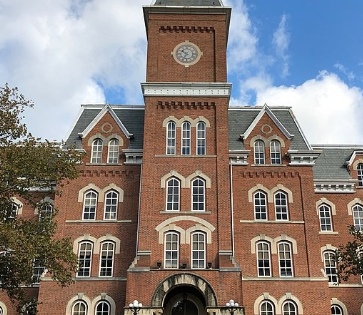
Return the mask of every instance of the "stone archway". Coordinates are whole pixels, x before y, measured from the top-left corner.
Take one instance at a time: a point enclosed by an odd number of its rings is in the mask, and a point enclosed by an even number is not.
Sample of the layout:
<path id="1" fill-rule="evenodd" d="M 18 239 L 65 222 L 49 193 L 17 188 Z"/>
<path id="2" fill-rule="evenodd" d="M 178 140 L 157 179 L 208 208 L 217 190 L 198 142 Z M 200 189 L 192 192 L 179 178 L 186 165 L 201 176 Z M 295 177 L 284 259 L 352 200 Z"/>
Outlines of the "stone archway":
<path id="1" fill-rule="evenodd" d="M 158 286 L 154 292 L 151 302 L 151 306 L 157 308 L 164 308 L 169 301 L 174 296 L 182 295 L 183 293 L 190 294 L 187 299 L 194 303 L 198 304 L 199 302 L 193 301 L 193 296 L 198 298 L 204 305 L 204 308 L 214 308 L 218 305 L 216 296 L 212 288 L 209 283 L 202 278 L 193 274 L 184 273 L 182 274 L 176 274 L 169 277 L 162 281 Z M 178 290 L 175 288 L 183 288 L 183 290 Z M 169 293 L 173 294 L 171 297 Z"/>

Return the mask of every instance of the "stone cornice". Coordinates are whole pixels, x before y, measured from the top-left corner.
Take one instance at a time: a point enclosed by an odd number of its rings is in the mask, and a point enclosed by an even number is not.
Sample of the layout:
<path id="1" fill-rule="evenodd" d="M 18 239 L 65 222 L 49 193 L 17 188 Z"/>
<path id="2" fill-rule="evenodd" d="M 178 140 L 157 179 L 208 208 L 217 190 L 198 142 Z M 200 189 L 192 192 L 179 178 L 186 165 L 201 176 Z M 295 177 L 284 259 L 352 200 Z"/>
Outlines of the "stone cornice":
<path id="1" fill-rule="evenodd" d="M 355 191 L 354 187 L 356 182 L 356 180 L 349 179 L 345 180 L 321 179 L 315 179 L 314 182 L 314 189 L 316 193 L 354 193 Z"/>

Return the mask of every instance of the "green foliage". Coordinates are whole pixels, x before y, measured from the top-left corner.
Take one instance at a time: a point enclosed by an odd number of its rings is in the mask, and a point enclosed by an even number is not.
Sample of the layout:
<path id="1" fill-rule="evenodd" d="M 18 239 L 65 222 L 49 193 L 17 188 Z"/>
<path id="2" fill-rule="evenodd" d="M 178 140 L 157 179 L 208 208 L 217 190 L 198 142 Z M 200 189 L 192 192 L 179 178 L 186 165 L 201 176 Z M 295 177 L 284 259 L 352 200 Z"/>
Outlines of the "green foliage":
<path id="1" fill-rule="evenodd" d="M 338 276 L 341 281 L 347 281 L 351 275 L 363 275 L 363 235 L 361 231 L 356 230 L 354 226 L 350 226 L 349 233 L 353 236 L 353 240 L 343 245 L 340 245 L 338 249 L 335 254 L 337 265 Z"/>
<path id="2" fill-rule="evenodd" d="M 18 313 L 29 313 L 30 308 L 34 308 L 34 302 L 27 297 L 25 287 L 33 285 L 38 280 L 33 277 L 33 269 L 35 260 L 51 274 L 52 278 L 62 286 L 72 284 L 72 275 L 77 268 L 77 258 L 73 253 L 71 244 L 69 239 L 56 239 L 54 236 L 56 232 L 56 208 L 53 212 L 53 215 L 40 218 L 35 216 L 25 220 L 13 214 L 16 206 L 14 198 L 21 200 L 25 206 L 35 208 L 40 212 L 50 203 L 43 198 L 60 194 L 64 184 L 78 176 L 77 165 L 82 161 L 83 153 L 72 148 L 62 149 L 62 145 L 56 142 L 42 141 L 32 136 L 22 122 L 22 116 L 26 108 L 34 106 L 32 102 L 27 100 L 19 93 L 17 88 L 11 88 L 7 85 L 0 90 L 0 286 L 18 306 Z"/>

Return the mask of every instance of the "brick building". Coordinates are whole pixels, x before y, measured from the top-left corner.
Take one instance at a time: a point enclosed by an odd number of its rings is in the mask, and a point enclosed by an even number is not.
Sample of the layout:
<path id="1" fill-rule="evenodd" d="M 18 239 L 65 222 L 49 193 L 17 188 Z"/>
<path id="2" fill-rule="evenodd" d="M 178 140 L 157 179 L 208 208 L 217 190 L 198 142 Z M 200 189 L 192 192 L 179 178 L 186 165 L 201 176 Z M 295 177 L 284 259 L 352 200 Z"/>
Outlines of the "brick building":
<path id="1" fill-rule="evenodd" d="M 75 284 L 62 289 L 46 275 L 42 275 L 37 293 L 40 302 L 39 315 L 132 315 L 129 303 L 135 300 L 143 302 L 139 314 L 205 315 L 231 314 L 225 303 L 232 299 L 240 304 L 234 314 L 259 315 L 363 314 L 363 288 L 361 278 L 353 277 L 346 283 L 338 284 L 333 253 L 336 247 L 349 240 L 348 224 L 363 230 L 363 147 L 354 146 L 314 147 L 309 144 L 289 107 L 229 107 L 231 86 L 227 81 L 226 54 L 231 9 L 218 0 L 156 0 L 152 5 L 143 7 L 148 41 L 147 70 L 146 83 L 142 84 L 145 106 L 85 105 L 67 141 L 86 151 L 87 156 L 80 168 L 80 177 L 65 188 L 61 197 L 50 196 L 60 210 L 58 237 L 71 237 L 81 266 L 75 277 Z M 1 315 L 14 314 L 8 300 L 2 295 L 0 299 Z M 22 215 L 35 210 L 24 208 Z"/>

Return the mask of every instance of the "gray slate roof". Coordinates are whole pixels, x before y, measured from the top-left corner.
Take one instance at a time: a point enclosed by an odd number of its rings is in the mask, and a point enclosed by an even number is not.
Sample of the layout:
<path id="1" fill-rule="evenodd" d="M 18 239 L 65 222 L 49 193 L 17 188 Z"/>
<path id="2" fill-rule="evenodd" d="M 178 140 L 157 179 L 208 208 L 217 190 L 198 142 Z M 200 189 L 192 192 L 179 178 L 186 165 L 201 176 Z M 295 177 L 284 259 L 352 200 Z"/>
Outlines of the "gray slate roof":
<path id="1" fill-rule="evenodd" d="M 244 149 L 243 142 L 239 139 L 241 134 L 244 134 L 250 125 L 254 120 L 261 110 L 261 107 L 229 107 L 229 150 L 240 150 Z M 289 108 L 284 108 L 274 109 L 273 107 L 269 107 L 273 113 L 280 121 L 290 134 L 294 135 L 291 141 L 291 147 L 288 149 L 297 150 L 307 150 L 309 149 L 300 130 L 299 129 Z"/>
<path id="2" fill-rule="evenodd" d="M 221 2 L 218 0 L 156 0 L 154 4 L 152 5 L 157 6 L 222 6 Z"/>

